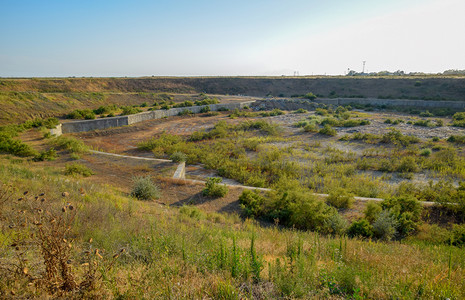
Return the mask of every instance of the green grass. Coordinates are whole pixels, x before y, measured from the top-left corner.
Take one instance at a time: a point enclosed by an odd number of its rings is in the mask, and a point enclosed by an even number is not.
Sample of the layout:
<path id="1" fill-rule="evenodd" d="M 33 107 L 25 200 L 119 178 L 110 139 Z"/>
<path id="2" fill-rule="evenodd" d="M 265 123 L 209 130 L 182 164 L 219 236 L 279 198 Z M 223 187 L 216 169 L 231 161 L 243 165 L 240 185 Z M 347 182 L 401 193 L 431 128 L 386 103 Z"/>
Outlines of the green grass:
<path id="1" fill-rule="evenodd" d="M 343 237 L 322 236 L 315 233 L 260 226 L 249 220 L 243 221 L 234 216 L 225 215 L 219 219 L 217 214 L 202 212 L 193 207 L 169 208 L 132 200 L 110 188 L 71 179 L 66 181 L 48 171 L 31 169 L 32 177 L 19 176 L 24 168 L 3 160 L 0 169 L 0 181 L 12 183 L 18 191 L 17 199 L 27 189 L 31 197 L 44 192 L 48 202 L 59 211 L 65 201 L 74 205 L 77 211 L 76 220 L 72 225 L 71 265 L 77 282 L 84 281 L 87 267 L 83 262 L 86 251 L 98 252 L 101 257 L 91 254 L 99 267 L 96 272 L 95 285 L 91 288 L 50 294 L 43 285 L 29 285 L 29 277 L 1 268 L 0 294 L 27 298 L 44 298 L 48 296 L 71 298 L 88 298 L 96 296 L 110 298 L 182 298 L 186 297 L 241 298 L 248 299 L 252 296 L 266 298 L 343 298 L 410 299 L 416 297 L 462 299 L 465 295 L 463 249 L 452 246 L 418 242 L 374 242 Z M 21 226 L 12 230 L 2 225 L 0 232 L 0 263 L 3 268 L 16 262 L 15 248 L 10 246 L 12 242 L 11 232 L 20 232 Z M 31 244 L 26 251 L 31 256 L 28 262 L 28 273 L 39 278 L 43 269 L 42 257 L 35 244 Z M 63 200 L 60 194 L 65 191 L 71 195 Z M 80 196 L 80 187 L 87 191 L 86 197 Z M 18 204 L 9 201 L 6 206 L 10 208 Z M 6 219 L 0 219 L 3 225 Z"/>

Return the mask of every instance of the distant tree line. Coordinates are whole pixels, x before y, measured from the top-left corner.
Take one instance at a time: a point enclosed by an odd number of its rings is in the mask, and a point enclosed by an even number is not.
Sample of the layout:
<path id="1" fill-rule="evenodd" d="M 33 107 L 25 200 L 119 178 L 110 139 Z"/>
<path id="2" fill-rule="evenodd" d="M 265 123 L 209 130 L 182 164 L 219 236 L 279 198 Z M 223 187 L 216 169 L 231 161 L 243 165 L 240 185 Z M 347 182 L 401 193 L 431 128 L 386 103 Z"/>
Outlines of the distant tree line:
<path id="1" fill-rule="evenodd" d="M 407 73 L 401 70 L 393 71 L 395 72 L 385 71 L 373 72 L 367 73 L 361 72 L 357 72 L 353 70 L 349 70 L 349 72 L 345 75 L 348 76 L 411 76 L 432 75 L 465 75 L 465 70 L 451 69 L 445 71 L 441 73 L 433 73 L 413 72 Z"/>

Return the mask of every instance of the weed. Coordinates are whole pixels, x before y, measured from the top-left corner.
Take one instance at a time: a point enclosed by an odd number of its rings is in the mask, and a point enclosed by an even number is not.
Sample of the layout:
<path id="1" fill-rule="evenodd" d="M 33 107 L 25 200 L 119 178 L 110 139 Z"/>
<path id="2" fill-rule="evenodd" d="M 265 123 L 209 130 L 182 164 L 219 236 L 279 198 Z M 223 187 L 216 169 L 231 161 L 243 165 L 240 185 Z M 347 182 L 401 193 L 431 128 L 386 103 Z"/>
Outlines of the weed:
<path id="1" fill-rule="evenodd" d="M 205 183 L 205 187 L 202 193 L 204 196 L 217 198 L 218 197 L 223 197 L 228 193 L 228 189 L 226 185 L 220 185 L 221 181 L 222 183 L 222 178 L 216 177 L 209 177 Z"/>
<path id="2" fill-rule="evenodd" d="M 137 176 L 132 178 L 133 184 L 132 190 L 130 195 L 140 200 L 147 200 L 158 199 L 161 195 L 160 191 L 157 185 L 153 183 L 150 176 Z"/>
<path id="3" fill-rule="evenodd" d="M 75 176 L 77 175 L 81 175 L 85 177 L 88 177 L 95 174 L 93 171 L 84 165 L 79 163 L 70 163 L 72 164 L 67 164 L 65 167 L 65 175 L 71 175 Z"/>

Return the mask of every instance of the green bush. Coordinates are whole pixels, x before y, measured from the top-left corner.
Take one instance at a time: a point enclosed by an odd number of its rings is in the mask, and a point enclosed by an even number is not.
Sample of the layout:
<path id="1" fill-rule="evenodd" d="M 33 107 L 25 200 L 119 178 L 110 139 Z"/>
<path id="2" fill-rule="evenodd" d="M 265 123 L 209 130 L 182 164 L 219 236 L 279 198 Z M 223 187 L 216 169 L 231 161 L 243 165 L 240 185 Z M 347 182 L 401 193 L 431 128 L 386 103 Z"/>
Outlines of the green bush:
<path id="1" fill-rule="evenodd" d="M 383 210 L 378 216 L 373 224 L 373 228 L 374 236 L 379 239 L 388 241 L 390 240 L 395 236 L 396 232 L 397 225 L 397 221 L 394 215 L 390 213 L 391 212 L 387 210 Z"/>
<path id="2" fill-rule="evenodd" d="M 327 109 L 321 108 L 316 108 L 315 113 L 317 115 L 325 116 L 329 114 Z"/>
<path id="3" fill-rule="evenodd" d="M 179 151 L 175 151 L 170 155 L 170 159 L 174 162 L 185 162 L 187 159 L 187 155 Z"/>
<path id="4" fill-rule="evenodd" d="M 132 190 L 130 195 L 140 200 L 147 200 L 158 199 L 161 195 L 160 191 L 157 185 L 153 183 L 150 176 L 137 176 L 132 178 L 133 184 Z"/>
<path id="5" fill-rule="evenodd" d="M 142 112 L 142 110 L 136 107 L 128 106 L 123 106 L 121 107 L 122 111 L 121 115 L 130 115 Z"/>
<path id="6" fill-rule="evenodd" d="M 414 173 L 419 171 L 419 169 L 418 165 L 413 157 L 409 156 L 405 157 L 403 157 L 400 161 L 398 167 L 397 165 L 396 171 L 402 173 Z"/>
<path id="7" fill-rule="evenodd" d="M 337 131 L 329 125 L 325 125 L 322 129 L 319 130 L 319 133 L 324 135 L 333 136 L 337 135 Z"/>
<path id="8" fill-rule="evenodd" d="M 400 238 L 407 236 L 413 233 L 417 230 L 421 217 L 422 207 L 419 201 L 415 197 L 411 196 L 400 196 L 398 197 L 390 198 L 383 201 L 381 205 L 385 210 L 389 210 L 391 214 L 395 217 L 398 225 L 397 228 L 397 232 Z"/>
<path id="9" fill-rule="evenodd" d="M 369 120 L 364 120 L 350 119 L 352 120 L 347 120 L 341 123 L 343 124 L 340 124 L 344 127 L 351 127 L 362 126 L 371 124 Z"/>
<path id="10" fill-rule="evenodd" d="M 303 129 L 304 132 L 318 132 L 319 130 L 319 126 L 314 123 L 310 123 L 306 125 L 305 125 Z"/>
<path id="11" fill-rule="evenodd" d="M 314 100 L 318 97 L 315 95 L 311 92 L 310 92 L 306 94 L 302 97 L 310 100 Z"/>
<path id="12" fill-rule="evenodd" d="M 465 112 L 459 112 L 455 113 L 452 117 L 453 120 L 456 121 L 460 121 L 465 120 Z"/>
<path id="13" fill-rule="evenodd" d="M 460 144 L 465 144 L 465 135 L 460 136 L 458 135 L 451 135 L 447 140 L 448 142 Z"/>
<path id="14" fill-rule="evenodd" d="M 432 150 L 429 148 L 425 148 L 421 150 L 420 155 L 423 156 L 428 157 L 432 154 Z"/>
<path id="15" fill-rule="evenodd" d="M 320 122 L 320 125 L 324 126 L 327 125 L 334 126 L 338 126 L 340 125 L 340 121 L 337 119 L 332 117 L 328 117 L 324 119 Z"/>
<path id="16" fill-rule="evenodd" d="M 190 111 L 191 110 L 185 109 L 178 113 L 179 116 L 185 116 L 194 114 Z"/>
<path id="17" fill-rule="evenodd" d="M 284 224 L 288 226 L 294 226 L 299 229 L 312 230 L 318 230 L 316 231 L 324 230 L 325 221 L 333 212 L 330 207 L 325 204 L 321 199 L 319 199 L 314 195 L 308 192 L 298 191 L 287 191 L 289 192 L 284 192 L 277 202 L 274 203 L 279 205 L 274 207 L 274 211 L 270 214 L 273 220 L 277 219 Z"/>
<path id="18" fill-rule="evenodd" d="M 260 195 L 260 192 L 256 191 L 248 190 L 244 190 L 240 196 L 239 198 L 239 202 L 241 206 L 241 208 L 245 210 L 246 215 L 249 216 L 257 217 L 261 215 L 262 213 L 263 206 L 264 202 L 264 198 Z"/>
<path id="19" fill-rule="evenodd" d="M 341 236 L 345 234 L 347 230 L 349 225 L 347 220 L 343 217 L 336 211 L 335 211 L 327 217 L 324 221 L 324 228 L 323 232 L 328 234 L 337 235 Z"/>
<path id="20" fill-rule="evenodd" d="M 96 115 L 95 114 L 92 110 L 88 109 L 85 109 L 81 110 L 77 109 L 68 114 L 67 117 L 69 119 L 95 119 Z"/>
<path id="21" fill-rule="evenodd" d="M 448 242 L 453 245 L 458 246 L 465 246 L 465 224 L 454 224 L 451 231 L 451 236 Z"/>
<path id="22" fill-rule="evenodd" d="M 337 208 L 350 208 L 352 205 L 354 201 L 354 195 L 350 193 L 346 190 L 342 188 L 337 188 L 329 193 L 329 195 L 326 199 L 326 202 L 330 205 Z"/>
<path id="23" fill-rule="evenodd" d="M 59 136 L 51 141 L 52 144 L 60 149 L 68 150 L 72 153 L 84 153 L 88 151 L 88 147 L 84 144 L 84 142 L 73 137 Z"/>
<path id="24" fill-rule="evenodd" d="M 185 101 L 181 103 L 179 103 L 174 105 L 173 107 L 177 108 L 184 107 L 189 107 L 194 106 L 194 103 L 190 101 Z"/>
<path id="25" fill-rule="evenodd" d="M 353 222 L 350 226 L 347 231 L 348 236 L 353 237 L 358 237 L 371 238 L 373 235 L 373 226 L 365 219 L 363 218 L 361 219 Z"/>
<path id="26" fill-rule="evenodd" d="M 37 155 L 37 151 L 36 151 L 31 147 L 20 140 L 12 138 L 13 137 L 9 134 L 5 132 L 0 132 L 0 152 L 12 154 L 18 156 L 24 157 Z"/>
<path id="27" fill-rule="evenodd" d="M 418 115 L 421 117 L 434 117 L 434 114 L 428 111 L 423 111 L 425 112 L 422 112 Z"/>
<path id="28" fill-rule="evenodd" d="M 65 175 L 73 175 L 73 176 L 77 175 L 81 175 L 85 177 L 88 177 L 95 174 L 93 171 L 86 166 L 82 164 L 78 163 L 73 163 L 65 165 Z"/>
<path id="29" fill-rule="evenodd" d="M 56 152 L 52 147 L 51 149 L 50 149 L 46 151 L 42 151 L 35 156 L 34 156 L 33 160 L 36 161 L 46 161 L 44 160 L 50 161 L 55 160 L 58 156 Z"/>
<path id="30" fill-rule="evenodd" d="M 209 197 L 215 197 L 213 198 L 223 197 L 228 193 L 228 189 L 226 185 L 220 185 L 221 181 L 222 183 L 222 178 L 215 177 L 211 177 L 206 180 L 204 191 L 203 189 L 202 193 L 203 195 Z"/>
<path id="31" fill-rule="evenodd" d="M 390 131 L 382 135 L 381 142 L 386 143 L 390 143 L 396 145 L 406 146 L 413 143 L 417 143 L 419 142 L 419 138 L 414 136 L 411 136 L 403 135 L 400 130 L 399 130 L 395 128 L 391 128 Z"/>
<path id="32" fill-rule="evenodd" d="M 206 99 L 194 101 L 196 102 L 194 104 L 197 106 L 202 106 L 204 105 L 217 104 L 221 102 L 216 98 L 206 98 Z"/>
<path id="33" fill-rule="evenodd" d="M 200 113 L 207 113 L 211 111 L 211 110 L 209 106 L 204 106 L 206 107 L 202 107 L 200 111 Z"/>
<path id="34" fill-rule="evenodd" d="M 279 109 L 273 109 L 272 111 L 268 112 L 263 112 L 259 114 L 263 117 L 276 116 L 285 114 L 284 111 L 283 111 Z"/>
<path id="35" fill-rule="evenodd" d="M 297 110 L 293 112 L 297 114 L 304 113 L 308 113 L 308 111 L 306 109 L 300 108 Z"/>
<path id="36" fill-rule="evenodd" d="M 382 208 L 380 204 L 374 201 L 369 201 L 366 206 L 366 207 L 364 211 L 365 218 L 372 224 L 378 217 L 382 210 Z"/>

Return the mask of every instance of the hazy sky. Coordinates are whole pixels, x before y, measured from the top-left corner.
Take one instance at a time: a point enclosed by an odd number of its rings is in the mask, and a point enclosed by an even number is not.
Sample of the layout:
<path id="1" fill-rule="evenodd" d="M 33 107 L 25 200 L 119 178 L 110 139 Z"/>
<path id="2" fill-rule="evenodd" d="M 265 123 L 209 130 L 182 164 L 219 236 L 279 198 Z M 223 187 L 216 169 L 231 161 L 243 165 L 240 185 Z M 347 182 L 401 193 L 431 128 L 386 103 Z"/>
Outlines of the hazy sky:
<path id="1" fill-rule="evenodd" d="M 113 76 L 184 75 L 291 75 L 297 70 L 300 75 L 313 74 L 344 74 L 348 68 L 361 72 L 364 59 L 367 71 L 396 70 L 430 72 L 441 72 L 447 69 L 465 69 L 465 0 L 245 0 L 216 1 L 208 0 L 126 0 L 51 0 L 0 0 L 0 76 Z"/>

